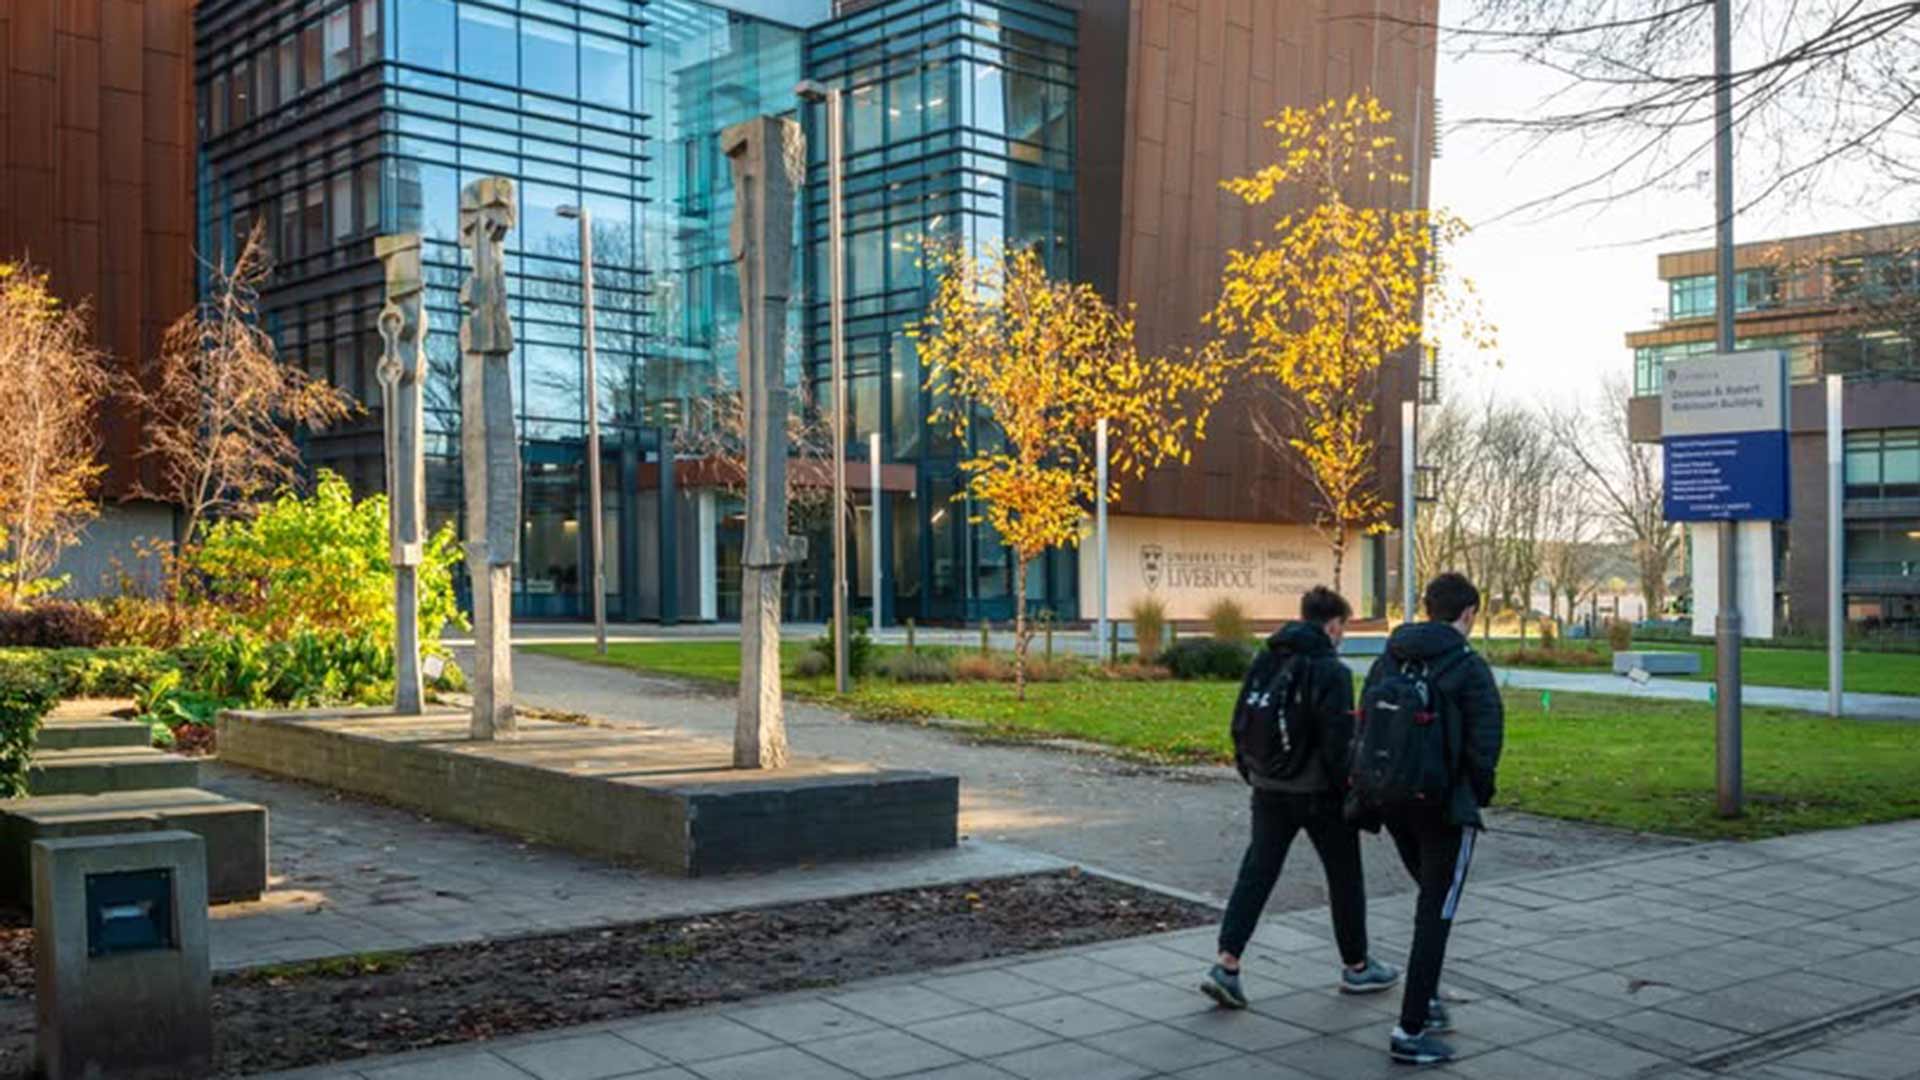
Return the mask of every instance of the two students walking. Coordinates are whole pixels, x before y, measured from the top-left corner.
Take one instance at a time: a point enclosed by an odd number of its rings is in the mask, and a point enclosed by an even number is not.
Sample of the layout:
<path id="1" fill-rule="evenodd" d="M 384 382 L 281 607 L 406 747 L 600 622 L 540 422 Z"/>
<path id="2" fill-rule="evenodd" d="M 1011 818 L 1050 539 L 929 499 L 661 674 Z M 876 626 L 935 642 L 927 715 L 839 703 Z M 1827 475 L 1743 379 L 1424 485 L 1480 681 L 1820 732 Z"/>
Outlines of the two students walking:
<path id="1" fill-rule="evenodd" d="M 1466 882 L 1483 808 L 1492 800 L 1503 735 L 1503 706 L 1489 667 L 1467 642 L 1481 602 L 1478 591 L 1464 576 L 1450 573 L 1434 578 L 1423 597 L 1428 619 L 1399 626 L 1368 673 L 1357 710 L 1351 674 L 1335 654 L 1352 612 L 1346 600 L 1322 586 L 1303 597 L 1301 617 L 1273 635 L 1246 678 L 1233 716 L 1237 765 L 1252 788 L 1251 837 L 1221 928 L 1218 959 L 1201 986 L 1221 1006 L 1243 1009 L 1248 1003 L 1240 977 L 1240 961 L 1296 836 L 1305 831 L 1326 873 L 1331 919 L 1342 962 L 1337 988 L 1346 993 L 1375 993 L 1399 985 L 1401 973 L 1370 955 L 1359 832 L 1385 830 L 1418 889 L 1412 949 L 1408 959 L 1400 1018 L 1388 1041 L 1394 1061 L 1425 1066 L 1450 1061 L 1454 1052 L 1440 1036 L 1453 1027 L 1437 992 L 1448 937 Z"/>

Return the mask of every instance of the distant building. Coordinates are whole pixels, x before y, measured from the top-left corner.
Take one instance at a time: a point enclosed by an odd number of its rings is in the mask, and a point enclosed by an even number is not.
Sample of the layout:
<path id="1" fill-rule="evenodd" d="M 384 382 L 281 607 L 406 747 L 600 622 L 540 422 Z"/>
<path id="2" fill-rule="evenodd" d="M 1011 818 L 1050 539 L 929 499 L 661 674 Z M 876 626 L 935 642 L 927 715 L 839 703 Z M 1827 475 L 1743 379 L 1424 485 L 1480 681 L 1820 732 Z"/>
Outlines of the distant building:
<path id="1" fill-rule="evenodd" d="M 1826 609 L 1827 487 L 1824 375 L 1845 375 L 1845 594 L 1848 619 L 1862 626 L 1920 627 L 1920 221 L 1895 225 L 1742 244 L 1736 248 L 1736 332 L 1738 348 L 1775 348 L 1787 351 L 1793 385 L 1791 400 L 1792 519 L 1773 530 L 1773 559 L 1749 572 L 1770 577 L 1778 623 L 1823 630 Z M 1634 398 L 1630 406 L 1631 433 L 1640 441 L 1660 438 L 1659 396 L 1665 363 L 1715 350 L 1715 275 L 1711 248 L 1659 256 L 1659 276 L 1668 285 L 1669 305 L 1660 326 L 1626 335 L 1634 354 Z M 1696 584 L 1715 574 L 1709 539 L 1693 536 L 1690 575 Z"/>

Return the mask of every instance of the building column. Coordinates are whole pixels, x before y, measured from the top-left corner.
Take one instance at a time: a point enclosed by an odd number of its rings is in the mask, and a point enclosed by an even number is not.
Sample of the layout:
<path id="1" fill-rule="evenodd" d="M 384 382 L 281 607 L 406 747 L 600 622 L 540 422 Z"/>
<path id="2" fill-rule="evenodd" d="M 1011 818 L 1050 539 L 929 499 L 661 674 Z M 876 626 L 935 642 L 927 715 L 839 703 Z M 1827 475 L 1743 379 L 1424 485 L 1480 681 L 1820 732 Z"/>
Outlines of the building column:
<path id="1" fill-rule="evenodd" d="M 629 622 L 637 620 L 641 605 L 639 580 L 641 574 L 639 551 L 640 526 L 638 481 L 640 460 L 639 448 L 629 434 L 623 434 L 617 471 L 620 495 L 621 535 L 620 551 L 614 554 L 620 560 L 621 574 L 620 596 L 622 619 Z"/>
<path id="2" fill-rule="evenodd" d="M 877 524 L 878 543 L 873 553 L 877 570 L 877 586 L 880 590 L 875 599 L 875 610 L 879 616 L 879 625 L 891 625 L 897 622 L 894 600 L 895 578 L 893 569 L 894 537 L 895 532 L 891 518 L 892 495 L 879 489 L 871 493 L 871 511 Z"/>
<path id="3" fill-rule="evenodd" d="M 667 627 L 679 623 L 678 492 L 670 431 L 664 427 L 658 430 L 659 448 L 658 523 L 659 537 L 659 622 Z"/>
<path id="4" fill-rule="evenodd" d="M 717 549 L 718 509 L 716 493 L 711 490 L 700 490 L 696 497 L 696 537 L 698 596 L 698 619 L 710 622 L 718 619 L 718 553 Z"/>

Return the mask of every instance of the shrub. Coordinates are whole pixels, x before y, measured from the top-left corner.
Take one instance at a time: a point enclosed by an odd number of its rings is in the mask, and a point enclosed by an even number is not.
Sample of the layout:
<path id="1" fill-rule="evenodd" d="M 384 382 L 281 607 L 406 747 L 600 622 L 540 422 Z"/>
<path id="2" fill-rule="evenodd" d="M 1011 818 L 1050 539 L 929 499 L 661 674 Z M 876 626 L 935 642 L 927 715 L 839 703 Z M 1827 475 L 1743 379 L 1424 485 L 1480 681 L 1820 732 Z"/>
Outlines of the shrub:
<path id="1" fill-rule="evenodd" d="M 58 688 L 54 677 L 43 660 L 33 657 L 0 657 L 0 797 L 10 798 L 25 795 L 29 761 L 42 720 L 58 700 Z"/>
<path id="2" fill-rule="evenodd" d="M 903 683 L 942 683 L 953 681 L 951 666 L 945 658 L 921 652 L 900 652 L 884 656 L 876 663 L 876 670 L 881 676 Z"/>
<path id="3" fill-rule="evenodd" d="M 113 648 L 56 650 L 48 655 L 48 662 L 58 677 L 62 695 L 72 697 L 134 697 L 163 673 L 178 669 L 178 663 L 170 654 L 152 649 L 136 647 L 117 647 Z"/>
<path id="4" fill-rule="evenodd" d="M 99 615 L 86 606 L 69 601 L 42 601 L 29 606 L 0 611 L 0 646 L 51 648 L 94 647 L 104 639 L 105 626 Z"/>
<path id="5" fill-rule="evenodd" d="M 1136 599 L 1129 607 L 1129 618 L 1133 624 L 1138 654 L 1144 660 L 1150 661 L 1156 658 L 1161 650 L 1166 624 L 1166 608 L 1164 602 L 1152 595 Z"/>
<path id="6" fill-rule="evenodd" d="M 1631 648 L 1633 637 L 1633 625 L 1625 620 L 1614 619 L 1607 624 L 1607 637 L 1610 648 L 1616 652 L 1626 651 Z"/>
<path id="7" fill-rule="evenodd" d="M 155 649 L 175 649 L 198 631 L 212 628 L 221 612 L 211 605 L 178 604 L 141 595 L 127 593 L 100 601 L 95 607 L 103 623 L 103 644 L 111 646 L 140 646 Z"/>
<path id="8" fill-rule="evenodd" d="M 1252 638 L 1250 620 L 1243 606 L 1230 597 L 1221 597 L 1208 608 L 1207 617 L 1212 637 L 1223 642 L 1246 642 Z"/>
<path id="9" fill-rule="evenodd" d="M 851 632 L 849 637 L 847 662 L 849 678 L 856 679 L 864 677 L 873 668 L 874 646 L 866 619 L 859 617 L 850 618 Z M 834 624 L 829 620 L 826 634 L 810 642 L 811 650 L 823 656 L 826 662 L 826 672 L 832 672 L 834 665 Z"/>
<path id="10" fill-rule="evenodd" d="M 1557 622 L 1552 618 L 1548 618 L 1541 621 L 1539 639 L 1541 648 L 1550 651 L 1557 648 L 1559 636 Z"/>
<path id="11" fill-rule="evenodd" d="M 815 678 L 833 673 L 833 662 L 830 653 L 814 648 L 803 653 L 795 660 L 791 673 L 795 678 Z"/>
<path id="12" fill-rule="evenodd" d="M 1189 638 L 1172 645 L 1160 658 L 1160 662 L 1176 677 L 1182 679 L 1242 679 L 1249 669 L 1254 651 L 1246 642 L 1224 641 L 1212 638 Z"/>
<path id="13" fill-rule="evenodd" d="M 1160 665 L 1130 661 L 1122 663 L 1107 665 L 1094 669 L 1097 676 L 1117 681 L 1162 681 L 1171 678 L 1171 673 Z"/>
<path id="14" fill-rule="evenodd" d="M 952 676 L 955 681 L 970 682 L 1010 682 L 1014 676 L 1012 665 L 1004 657 L 988 654 L 968 654 L 954 659 L 951 665 Z"/>
<path id="15" fill-rule="evenodd" d="M 244 632 L 203 635 L 181 650 L 184 690 L 227 707 L 261 708 L 267 706 L 301 708 L 331 705 L 375 703 L 390 693 L 393 674 L 392 651 L 370 633 L 304 632 L 284 641 L 270 641 Z"/>

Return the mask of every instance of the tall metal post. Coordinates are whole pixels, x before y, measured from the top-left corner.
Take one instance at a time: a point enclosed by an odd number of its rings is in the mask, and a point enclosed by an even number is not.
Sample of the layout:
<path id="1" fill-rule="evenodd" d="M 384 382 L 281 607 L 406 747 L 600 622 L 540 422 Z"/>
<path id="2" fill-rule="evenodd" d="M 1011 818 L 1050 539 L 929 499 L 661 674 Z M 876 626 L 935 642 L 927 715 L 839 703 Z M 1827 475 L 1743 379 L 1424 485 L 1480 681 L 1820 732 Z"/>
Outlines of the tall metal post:
<path id="1" fill-rule="evenodd" d="M 1417 555 L 1416 538 L 1417 506 L 1417 464 L 1418 460 L 1417 431 L 1418 401 L 1409 400 L 1402 403 L 1402 551 L 1401 560 L 1403 622 L 1416 622 L 1419 587 L 1416 570 Z"/>
<path id="2" fill-rule="evenodd" d="M 849 692 L 847 623 L 848 577 L 846 567 L 846 445 L 845 328 L 844 324 L 845 262 L 843 179 L 844 167 L 844 127 L 842 90 L 808 79 L 795 88 L 802 100 L 824 103 L 827 129 L 826 156 L 829 180 L 829 226 L 831 378 L 832 409 L 831 436 L 833 441 L 832 610 L 836 692 Z"/>
<path id="3" fill-rule="evenodd" d="M 587 442 L 590 528 L 589 532 L 593 614 L 597 652 L 604 656 L 607 650 L 604 540 L 601 469 L 601 444 L 597 398 L 597 370 L 595 324 L 595 299 L 592 266 L 591 210 L 583 206 L 562 206 L 556 210 L 561 217 L 577 219 L 579 226 L 580 267 L 583 309 L 583 334 L 585 349 L 585 405 L 588 423 Z"/>
<path id="4" fill-rule="evenodd" d="M 1096 424 L 1097 493 L 1096 502 L 1096 523 L 1097 593 L 1096 656 L 1102 658 L 1109 656 L 1110 629 L 1108 604 L 1109 600 L 1108 461 L 1108 420 L 1102 417 Z"/>
<path id="5" fill-rule="evenodd" d="M 1736 817 L 1743 813 L 1741 663 L 1742 620 L 1739 608 L 1738 525 L 1733 521 L 1719 523 L 1718 609 L 1716 619 L 1716 734 L 1717 810 L 1721 817 Z M 1718 350 L 1726 354 L 1735 350 L 1733 117 L 1732 112 L 1732 46 L 1730 0 L 1715 0 L 1716 207 L 1716 274 Z"/>
<path id="6" fill-rule="evenodd" d="M 869 435 L 870 528 L 871 548 L 872 627 L 877 630 L 882 626 L 884 609 L 882 593 L 884 578 L 883 572 L 884 562 L 882 523 L 881 464 L 882 437 L 877 430 Z"/>
<path id="7" fill-rule="evenodd" d="M 1828 712 L 1835 719 L 1842 715 L 1844 706 L 1843 653 L 1845 627 L 1843 514 L 1844 510 L 1844 438 L 1843 405 L 1844 378 L 1836 373 L 1826 376 L 1827 521 L 1828 649 Z"/>

